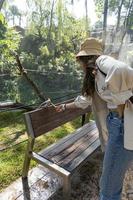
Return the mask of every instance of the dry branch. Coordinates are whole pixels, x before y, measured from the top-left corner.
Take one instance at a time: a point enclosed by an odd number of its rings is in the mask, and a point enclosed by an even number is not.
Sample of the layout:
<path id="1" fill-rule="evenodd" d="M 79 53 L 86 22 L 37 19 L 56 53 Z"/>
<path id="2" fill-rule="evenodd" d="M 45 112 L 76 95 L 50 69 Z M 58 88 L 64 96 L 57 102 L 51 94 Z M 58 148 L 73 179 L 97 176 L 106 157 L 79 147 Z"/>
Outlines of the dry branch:
<path id="1" fill-rule="evenodd" d="M 16 60 L 18 68 L 21 74 L 22 76 L 23 74 L 23 76 L 32 87 L 36 93 L 42 101 L 46 101 L 47 98 L 45 94 L 45 96 L 42 94 L 41 93 L 38 88 L 36 84 L 29 78 L 26 71 L 22 65 L 18 55 L 15 55 Z"/>

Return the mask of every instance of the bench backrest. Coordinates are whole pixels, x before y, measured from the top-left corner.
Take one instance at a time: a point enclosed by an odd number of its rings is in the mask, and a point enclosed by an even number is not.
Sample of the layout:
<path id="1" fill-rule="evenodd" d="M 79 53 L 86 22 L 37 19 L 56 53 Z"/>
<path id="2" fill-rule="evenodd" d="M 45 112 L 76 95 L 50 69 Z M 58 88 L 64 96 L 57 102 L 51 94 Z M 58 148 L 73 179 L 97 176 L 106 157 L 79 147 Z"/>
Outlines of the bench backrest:
<path id="1" fill-rule="evenodd" d="M 28 135 L 33 138 L 37 137 L 57 127 L 62 125 L 67 122 L 71 121 L 77 117 L 86 113 L 91 112 L 91 108 L 90 106 L 86 109 L 74 108 L 76 109 L 67 109 L 66 111 L 62 112 L 57 112 L 53 106 L 50 106 L 50 107 L 38 109 L 25 113 L 25 118 L 27 129 Z M 72 102 L 72 100 L 68 100 L 70 101 L 62 102 L 65 103 Z"/>

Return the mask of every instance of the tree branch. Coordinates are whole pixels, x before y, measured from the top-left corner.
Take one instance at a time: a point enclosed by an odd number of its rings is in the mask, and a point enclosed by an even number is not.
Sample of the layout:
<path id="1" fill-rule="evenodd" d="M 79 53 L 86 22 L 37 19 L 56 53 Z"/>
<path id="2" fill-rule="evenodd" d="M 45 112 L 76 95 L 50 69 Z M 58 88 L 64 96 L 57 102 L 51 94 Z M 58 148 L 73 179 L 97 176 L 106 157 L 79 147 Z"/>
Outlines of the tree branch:
<path id="1" fill-rule="evenodd" d="M 26 71 L 22 65 L 18 55 L 15 55 L 16 60 L 18 68 L 20 72 L 32 87 L 41 100 L 46 101 L 47 98 L 46 95 L 44 95 L 46 96 L 42 95 L 37 86 L 28 76 Z"/>
<path id="2" fill-rule="evenodd" d="M 6 1 L 4 0 L 0 0 L 0 10 L 2 9 L 3 3 Z"/>
<path id="3" fill-rule="evenodd" d="M 35 109 L 31 106 L 28 106 L 24 104 L 17 102 L 13 103 L 15 102 L 0 102 L 0 110 L 3 110 L 8 109 L 6 110 L 10 109 L 8 110 L 13 109 L 24 109 L 28 111 Z"/>

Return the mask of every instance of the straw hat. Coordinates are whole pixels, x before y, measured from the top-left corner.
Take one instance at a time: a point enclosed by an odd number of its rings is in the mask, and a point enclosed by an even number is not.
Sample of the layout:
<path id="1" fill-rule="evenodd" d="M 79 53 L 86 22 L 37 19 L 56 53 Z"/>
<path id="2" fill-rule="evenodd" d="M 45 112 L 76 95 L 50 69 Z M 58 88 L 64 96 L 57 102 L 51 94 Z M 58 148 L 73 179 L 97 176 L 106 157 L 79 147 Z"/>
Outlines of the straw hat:
<path id="1" fill-rule="evenodd" d="M 103 53 L 103 45 L 101 41 L 95 38 L 89 38 L 85 40 L 81 45 L 79 53 L 75 56 L 77 57 L 82 56 L 97 55 L 102 55 Z"/>

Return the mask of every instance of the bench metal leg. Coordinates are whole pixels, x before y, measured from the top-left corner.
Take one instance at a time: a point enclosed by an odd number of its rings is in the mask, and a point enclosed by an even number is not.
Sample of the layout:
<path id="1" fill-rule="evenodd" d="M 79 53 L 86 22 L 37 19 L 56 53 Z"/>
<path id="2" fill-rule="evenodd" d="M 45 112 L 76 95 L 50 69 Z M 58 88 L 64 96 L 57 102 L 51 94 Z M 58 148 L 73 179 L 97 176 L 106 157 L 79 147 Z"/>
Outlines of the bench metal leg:
<path id="1" fill-rule="evenodd" d="M 29 156 L 27 155 L 25 155 L 25 159 L 23 167 L 22 177 L 25 178 L 27 177 L 29 169 L 30 161 L 31 160 Z"/>
<path id="2" fill-rule="evenodd" d="M 23 194 L 24 200 L 31 200 L 30 192 L 30 188 L 28 183 L 28 179 L 26 178 L 22 178 Z"/>
<path id="3" fill-rule="evenodd" d="M 30 159 L 30 153 L 32 152 L 34 144 L 34 139 L 29 139 L 27 146 L 27 150 L 25 155 L 24 166 L 23 164 L 22 178 L 26 178 L 28 174 L 31 157 Z"/>
<path id="4" fill-rule="evenodd" d="M 68 177 L 64 177 L 63 180 L 63 200 L 70 200 L 71 194 L 71 178 L 69 175 Z"/>

